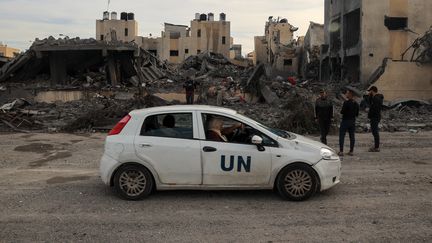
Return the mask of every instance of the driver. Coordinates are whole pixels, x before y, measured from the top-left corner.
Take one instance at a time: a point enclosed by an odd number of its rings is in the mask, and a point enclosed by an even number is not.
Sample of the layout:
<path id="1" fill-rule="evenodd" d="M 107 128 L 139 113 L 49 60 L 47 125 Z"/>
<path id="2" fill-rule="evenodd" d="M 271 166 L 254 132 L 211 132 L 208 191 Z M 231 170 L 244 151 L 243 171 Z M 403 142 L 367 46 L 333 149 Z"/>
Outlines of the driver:
<path id="1" fill-rule="evenodd" d="M 206 136 L 207 140 L 214 141 L 224 142 L 228 142 L 226 135 L 232 134 L 236 129 L 240 129 L 244 127 L 241 123 L 237 123 L 232 126 L 224 128 L 223 127 L 224 123 L 223 119 L 222 119 L 218 117 L 214 117 L 209 121 L 208 128 L 208 132 L 207 130 Z"/>

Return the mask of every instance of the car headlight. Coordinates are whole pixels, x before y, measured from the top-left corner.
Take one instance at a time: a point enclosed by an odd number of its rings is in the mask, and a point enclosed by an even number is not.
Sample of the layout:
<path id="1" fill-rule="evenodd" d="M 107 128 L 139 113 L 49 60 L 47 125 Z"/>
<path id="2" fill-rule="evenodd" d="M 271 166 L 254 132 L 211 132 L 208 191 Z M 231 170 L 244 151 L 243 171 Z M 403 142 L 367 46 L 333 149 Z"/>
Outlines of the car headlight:
<path id="1" fill-rule="evenodd" d="M 321 148 L 320 153 L 320 154 L 324 160 L 335 160 L 339 159 L 339 158 L 335 152 L 329 149 L 325 148 Z"/>

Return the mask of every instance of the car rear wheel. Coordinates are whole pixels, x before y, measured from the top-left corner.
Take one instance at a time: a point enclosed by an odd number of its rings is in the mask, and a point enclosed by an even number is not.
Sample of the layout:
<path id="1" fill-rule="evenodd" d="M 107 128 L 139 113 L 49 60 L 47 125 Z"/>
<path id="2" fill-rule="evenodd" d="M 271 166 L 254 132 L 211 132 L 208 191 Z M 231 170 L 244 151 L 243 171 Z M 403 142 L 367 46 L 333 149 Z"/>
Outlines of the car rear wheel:
<path id="1" fill-rule="evenodd" d="M 135 165 L 128 165 L 120 168 L 115 175 L 114 180 L 114 186 L 117 193 L 123 198 L 130 200 L 137 200 L 142 199 L 146 197 L 151 193 L 153 186 L 153 180 L 151 175 L 149 171 L 145 168 L 141 166 Z"/>
<path id="2" fill-rule="evenodd" d="M 317 179 L 314 172 L 312 168 L 307 165 L 301 164 L 295 164 L 287 167 L 283 169 L 278 177 L 277 183 L 277 187 L 278 191 L 282 198 L 291 200 L 296 201 L 302 201 L 307 199 L 311 197 L 315 192 L 317 188 Z"/>

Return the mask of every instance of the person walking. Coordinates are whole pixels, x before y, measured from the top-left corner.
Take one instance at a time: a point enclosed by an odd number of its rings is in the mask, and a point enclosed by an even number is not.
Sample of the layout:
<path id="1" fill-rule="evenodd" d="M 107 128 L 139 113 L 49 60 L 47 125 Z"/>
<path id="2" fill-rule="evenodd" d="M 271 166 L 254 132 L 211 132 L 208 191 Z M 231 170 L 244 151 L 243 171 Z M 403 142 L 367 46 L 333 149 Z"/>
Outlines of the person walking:
<path id="1" fill-rule="evenodd" d="M 320 131 L 320 140 L 322 143 L 327 145 L 327 135 L 328 135 L 333 117 L 333 105 L 331 101 L 328 97 L 326 90 L 322 90 L 321 89 L 320 94 L 315 103 L 315 120 L 318 122 Z"/>
<path id="2" fill-rule="evenodd" d="M 183 86 L 186 92 L 186 103 L 189 104 L 193 104 L 194 102 L 194 92 L 196 88 L 196 83 L 190 78 L 188 78 L 184 84 Z"/>
<path id="3" fill-rule="evenodd" d="M 369 107 L 368 115 L 368 119 L 370 120 L 371 131 L 374 138 L 374 146 L 369 149 L 369 152 L 380 152 L 380 142 L 379 129 L 379 125 L 381 118 L 381 113 L 384 97 L 383 95 L 378 93 L 378 88 L 375 86 L 373 86 L 368 89 L 368 95 L 364 97 Z"/>
<path id="4" fill-rule="evenodd" d="M 354 151 L 355 139 L 355 124 L 356 118 L 359 114 L 359 105 L 354 99 L 354 94 L 352 90 L 347 90 L 345 94 L 346 98 L 345 102 L 343 104 L 341 111 L 342 116 L 342 120 L 340 125 L 339 138 L 339 143 L 340 149 L 338 155 L 343 156 L 344 145 L 345 135 L 348 130 L 350 141 L 350 150 L 348 154 L 349 156 L 353 156 Z"/>

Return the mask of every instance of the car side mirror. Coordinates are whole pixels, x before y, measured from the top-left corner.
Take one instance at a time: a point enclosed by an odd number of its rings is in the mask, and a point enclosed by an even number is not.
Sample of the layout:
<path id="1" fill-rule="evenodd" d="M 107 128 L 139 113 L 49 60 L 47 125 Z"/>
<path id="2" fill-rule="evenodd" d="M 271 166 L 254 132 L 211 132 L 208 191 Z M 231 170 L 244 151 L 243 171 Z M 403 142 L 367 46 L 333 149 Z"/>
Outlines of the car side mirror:
<path id="1" fill-rule="evenodd" d="M 265 151 L 265 147 L 262 145 L 263 141 L 263 140 L 260 136 L 256 135 L 254 135 L 251 139 L 252 144 L 255 144 L 257 147 L 258 151 Z"/>

